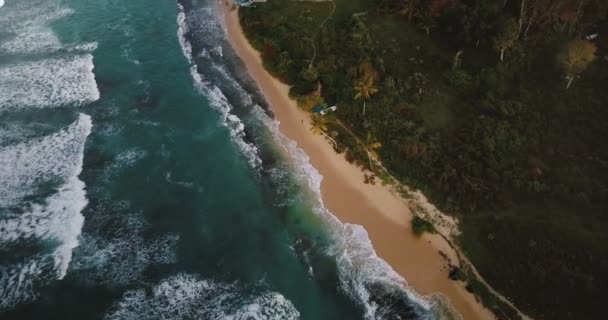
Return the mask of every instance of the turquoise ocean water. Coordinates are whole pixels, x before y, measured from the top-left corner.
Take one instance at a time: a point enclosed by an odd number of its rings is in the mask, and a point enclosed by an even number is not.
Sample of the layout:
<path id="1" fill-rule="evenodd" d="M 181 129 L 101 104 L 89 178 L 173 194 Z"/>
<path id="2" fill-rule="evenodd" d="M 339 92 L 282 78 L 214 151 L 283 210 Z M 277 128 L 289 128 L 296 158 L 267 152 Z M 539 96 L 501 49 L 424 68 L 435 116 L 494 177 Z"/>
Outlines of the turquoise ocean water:
<path id="1" fill-rule="evenodd" d="M 376 257 L 363 227 L 341 224 L 324 208 L 319 198 L 320 175 L 309 165 L 306 155 L 278 132 L 270 110 L 225 40 L 222 24 L 212 2 L 183 0 L 6 0 L 0 11 L 0 319 L 442 319 L 439 300 L 418 298 L 384 262 Z"/>

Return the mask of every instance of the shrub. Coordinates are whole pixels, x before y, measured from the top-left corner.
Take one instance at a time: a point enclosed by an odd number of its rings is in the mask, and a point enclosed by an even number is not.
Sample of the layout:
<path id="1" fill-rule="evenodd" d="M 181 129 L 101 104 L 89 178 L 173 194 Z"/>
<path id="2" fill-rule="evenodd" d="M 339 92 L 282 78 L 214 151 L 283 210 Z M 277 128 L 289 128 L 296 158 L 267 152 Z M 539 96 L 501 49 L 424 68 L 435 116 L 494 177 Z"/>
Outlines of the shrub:
<path id="1" fill-rule="evenodd" d="M 431 233 L 435 233 L 436 231 L 432 223 L 429 221 L 417 216 L 413 216 L 415 217 L 411 220 L 412 231 L 416 237 L 420 237 L 423 233 L 427 232 Z"/>

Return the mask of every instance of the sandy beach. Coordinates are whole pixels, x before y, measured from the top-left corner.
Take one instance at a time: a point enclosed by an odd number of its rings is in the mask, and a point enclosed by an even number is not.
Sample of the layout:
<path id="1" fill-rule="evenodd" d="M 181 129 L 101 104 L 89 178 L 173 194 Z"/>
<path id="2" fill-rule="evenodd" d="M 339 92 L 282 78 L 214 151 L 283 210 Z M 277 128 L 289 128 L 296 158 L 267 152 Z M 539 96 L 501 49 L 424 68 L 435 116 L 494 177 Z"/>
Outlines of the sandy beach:
<path id="1" fill-rule="evenodd" d="M 311 163 L 323 177 L 321 188 L 323 200 L 326 207 L 343 222 L 362 225 L 366 229 L 378 255 L 390 264 L 419 294 L 426 295 L 437 293 L 443 293 L 464 319 L 494 319 L 493 314 L 476 301 L 475 297 L 464 289 L 463 283 L 449 280 L 446 260 L 440 255 L 439 251 L 443 252 L 453 261 L 457 261 L 456 254 L 443 238 L 436 235 L 424 235 L 420 240 L 415 237 L 410 228 L 411 212 L 403 199 L 385 186 L 365 184 L 362 170 L 346 161 L 343 155 L 335 153 L 330 143 L 321 136 L 311 134 L 309 122 L 309 114 L 299 109 L 294 101 L 288 97 L 289 87 L 271 76 L 263 67 L 260 55 L 249 43 L 242 32 L 238 17 L 238 10 L 231 10 L 230 2 L 224 2 L 221 6 L 225 16 L 225 25 L 229 41 L 245 64 L 248 71 L 263 93 L 271 106 L 278 122 L 280 131 L 295 142 L 309 155 Z"/>

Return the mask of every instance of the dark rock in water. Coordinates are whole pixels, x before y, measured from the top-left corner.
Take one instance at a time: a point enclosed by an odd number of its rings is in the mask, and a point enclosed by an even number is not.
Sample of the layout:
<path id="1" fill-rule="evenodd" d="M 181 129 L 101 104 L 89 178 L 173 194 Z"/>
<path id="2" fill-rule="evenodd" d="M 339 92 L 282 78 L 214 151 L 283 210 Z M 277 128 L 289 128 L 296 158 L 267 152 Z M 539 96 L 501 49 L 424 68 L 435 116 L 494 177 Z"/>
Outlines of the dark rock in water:
<path id="1" fill-rule="evenodd" d="M 405 320 L 409 319 L 413 320 L 421 318 L 416 304 L 408 299 L 405 293 L 395 288 L 388 288 L 383 284 L 375 283 L 367 286 L 370 293 L 370 301 L 378 305 L 378 309 L 377 314 L 381 316 L 382 319 L 391 320 Z"/>
<path id="2" fill-rule="evenodd" d="M 306 237 L 300 237 L 295 241 L 294 245 L 294 249 L 295 249 L 297 253 L 306 252 L 310 250 L 313 246 L 313 242 L 309 239 Z"/>
<path id="3" fill-rule="evenodd" d="M 158 106 L 160 100 L 157 94 L 152 93 L 152 94 L 145 93 L 137 97 L 136 105 L 138 109 L 142 111 L 151 110 Z M 157 92 L 153 90 L 152 90 L 152 92 Z"/>

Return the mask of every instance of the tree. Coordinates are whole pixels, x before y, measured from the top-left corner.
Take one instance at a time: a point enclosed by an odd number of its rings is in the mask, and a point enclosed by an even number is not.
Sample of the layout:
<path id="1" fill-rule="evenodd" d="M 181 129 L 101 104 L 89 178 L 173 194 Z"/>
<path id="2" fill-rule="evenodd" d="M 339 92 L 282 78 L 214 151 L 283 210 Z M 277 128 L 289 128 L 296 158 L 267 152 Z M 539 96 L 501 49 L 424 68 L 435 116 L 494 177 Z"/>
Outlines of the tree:
<path id="1" fill-rule="evenodd" d="M 567 81 L 566 88 L 570 87 L 574 79 L 588 67 L 591 62 L 595 59 L 596 47 L 592 42 L 581 39 L 574 39 L 566 44 L 558 55 L 558 61 L 565 75 Z"/>
<path id="2" fill-rule="evenodd" d="M 432 11 L 427 9 L 428 10 L 420 10 L 418 14 L 418 26 L 424 30 L 428 36 L 430 34 L 430 30 L 436 27 L 437 23 Z"/>
<path id="3" fill-rule="evenodd" d="M 564 11 L 565 5 L 569 3 L 569 0 L 529 0 L 525 9 L 522 3 L 522 11 L 520 15 L 520 29 L 524 20 L 528 23 L 524 32 L 524 36 L 527 36 L 532 25 L 536 24 L 540 27 L 546 28 L 555 26 L 553 25 L 561 20 L 561 15 Z"/>
<path id="4" fill-rule="evenodd" d="M 477 48 L 482 39 L 486 39 L 493 31 L 497 18 L 500 14 L 500 9 L 495 2 L 480 0 L 473 0 L 466 5 L 461 6 L 463 13 L 461 16 L 461 21 L 464 33 L 465 40 L 469 43 L 473 44 L 474 42 Z"/>
<path id="5" fill-rule="evenodd" d="M 375 150 L 380 148 L 383 145 L 375 139 L 376 138 L 372 136 L 370 132 L 368 132 L 366 138 L 364 142 L 364 147 L 367 153 L 370 166 L 370 169 L 372 169 L 372 163 L 371 158 L 377 159 L 377 154 Z"/>
<path id="6" fill-rule="evenodd" d="M 356 93 L 354 98 L 358 100 L 363 100 L 363 110 L 362 114 L 365 115 L 366 101 L 370 99 L 372 95 L 373 95 L 380 90 L 375 86 L 373 77 L 369 76 L 365 76 L 365 77 L 361 79 L 355 84 L 354 88 Z"/>
<path id="7" fill-rule="evenodd" d="M 329 140 L 333 142 L 335 148 L 337 149 L 337 142 L 331 137 L 326 133 L 327 129 L 327 122 L 325 118 L 321 115 L 319 114 L 313 114 L 311 118 L 311 130 L 313 134 L 318 135 L 322 135 L 329 139 Z"/>
<path id="8" fill-rule="evenodd" d="M 516 46 L 519 34 L 518 29 L 518 23 L 513 20 L 509 20 L 501 32 L 494 40 L 494 49 L 500 52 L 500 62 L 504 61 L 504 55 L 505 51 L 511 49 Z"/>
<path id="9" fill-rule="evenodd" d="M 282 51 L 279 56 L 279 62 L 278 60 L 277 68 L 280 74 L 285 75 L 289 72 L 289 68 L 291 67 L 292 63 L 292 61 L 287 51 Z"/>
<path id="10" fill-rule="evenodd" d="M 310 65 L 304 68 L 303 68 L 300 74 L 303 79 L 307 81 L 312 82 L 318 79 L 319 75 L 319 74 L 316 68 Z"/>
<path id="11" fill-rule="evenodd" d="M 422 2 L 421 0 L 402 0 L 402 8 L 400 12 L 402 14 L 407 16 L 408 18 L 408 22 L 411 22 L 413 17 L 418 15 Z"/>

